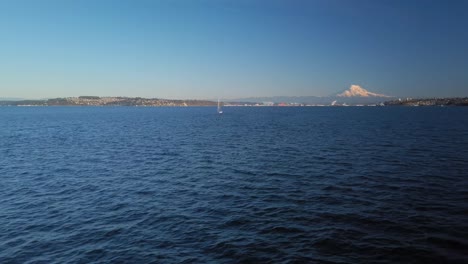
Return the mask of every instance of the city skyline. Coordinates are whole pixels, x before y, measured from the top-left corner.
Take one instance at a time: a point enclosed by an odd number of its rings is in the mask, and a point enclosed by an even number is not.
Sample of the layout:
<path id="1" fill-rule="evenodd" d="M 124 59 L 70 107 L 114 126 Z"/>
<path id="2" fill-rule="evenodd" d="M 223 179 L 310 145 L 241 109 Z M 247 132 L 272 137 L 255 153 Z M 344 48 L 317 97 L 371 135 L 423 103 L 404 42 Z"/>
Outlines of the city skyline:
<path id="1" fill-rule="evenodd" d="M 0 45 L 0 73 L 0 97 L 36 99 L 86 95 L 181 99 L 201 99 L 282 96 L 327 96 L 344 90 L 354 83 L 374 93 L 405 97 L 468 97 L 468 34 L 465 28 L 468 24 L 464 11 L 468 5 L 467 1 L 287 1 L 98 1 L 26 1 L 1 1 L 0 6 L 0 32 L 4 39 Z"/>

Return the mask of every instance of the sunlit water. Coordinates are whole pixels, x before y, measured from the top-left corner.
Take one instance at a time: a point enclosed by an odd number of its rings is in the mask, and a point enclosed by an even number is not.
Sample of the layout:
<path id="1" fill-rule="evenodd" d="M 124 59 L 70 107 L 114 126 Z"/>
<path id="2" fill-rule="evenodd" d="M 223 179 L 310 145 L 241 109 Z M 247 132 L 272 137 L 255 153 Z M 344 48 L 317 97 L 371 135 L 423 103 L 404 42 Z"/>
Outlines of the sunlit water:
<path id="1" fill-rule="evenodd" d="M 468 108 L 339 107 L 291 108 L 224 108 L 224 115 L 217 115 L 216 108 L 50 107 L 13 108 L 0 106 L 0 263 L 262 263 L 435 263 L 468 263 Z"/>

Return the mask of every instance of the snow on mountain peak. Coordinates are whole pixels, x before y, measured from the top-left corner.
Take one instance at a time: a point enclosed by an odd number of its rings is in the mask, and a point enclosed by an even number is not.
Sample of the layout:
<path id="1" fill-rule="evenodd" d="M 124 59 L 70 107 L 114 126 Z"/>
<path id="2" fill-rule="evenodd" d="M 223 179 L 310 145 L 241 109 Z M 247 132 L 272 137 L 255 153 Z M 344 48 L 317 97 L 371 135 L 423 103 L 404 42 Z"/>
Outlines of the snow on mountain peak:
<path id="1" fill-rule="evenodd" d="M 358 85 L 351 85 L 350 88 L 341 93 L 337 94 L 338 97 L 391 97 L 389 96 L 370 92 Z"/>

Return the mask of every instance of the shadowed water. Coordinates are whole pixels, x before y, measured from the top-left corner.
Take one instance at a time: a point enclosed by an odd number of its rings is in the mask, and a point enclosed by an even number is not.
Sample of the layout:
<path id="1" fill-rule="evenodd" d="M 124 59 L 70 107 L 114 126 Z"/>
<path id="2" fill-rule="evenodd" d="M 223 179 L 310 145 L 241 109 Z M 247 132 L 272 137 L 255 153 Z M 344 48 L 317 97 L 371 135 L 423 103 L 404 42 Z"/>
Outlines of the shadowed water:
<path id="1" fill-rule="evenodd" d="M 0 115 L 0 263 L 266 263 L 464 263 L 468 262 L 468 108 L 345 107 L 341 108 L 224 108 L 224 115 L 216 115 L 216 108 L 46 107 L 23 108 L 1 107 Z"/>

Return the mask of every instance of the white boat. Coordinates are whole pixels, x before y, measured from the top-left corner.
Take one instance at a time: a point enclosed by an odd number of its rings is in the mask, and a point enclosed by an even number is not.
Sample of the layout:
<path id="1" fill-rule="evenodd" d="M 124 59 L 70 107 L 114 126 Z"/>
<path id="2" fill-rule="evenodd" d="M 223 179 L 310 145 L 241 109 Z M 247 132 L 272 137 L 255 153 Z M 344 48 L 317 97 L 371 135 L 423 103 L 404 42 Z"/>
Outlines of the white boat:
<path id="1" fill-rule="evenodd" d="M 221 108 L 220 100 L 218 98 L 218 102 L 217 109 L 218 114 L 222 114 L 223 112 Z"/>

